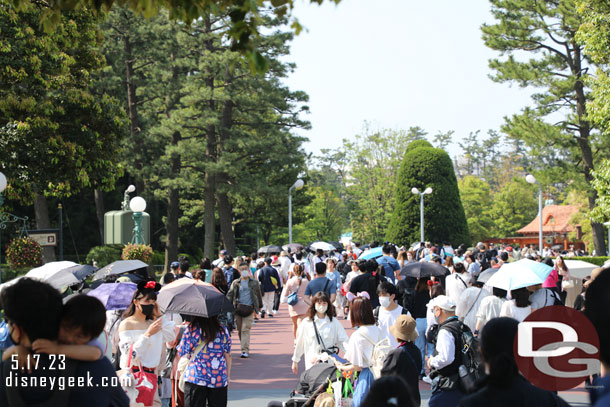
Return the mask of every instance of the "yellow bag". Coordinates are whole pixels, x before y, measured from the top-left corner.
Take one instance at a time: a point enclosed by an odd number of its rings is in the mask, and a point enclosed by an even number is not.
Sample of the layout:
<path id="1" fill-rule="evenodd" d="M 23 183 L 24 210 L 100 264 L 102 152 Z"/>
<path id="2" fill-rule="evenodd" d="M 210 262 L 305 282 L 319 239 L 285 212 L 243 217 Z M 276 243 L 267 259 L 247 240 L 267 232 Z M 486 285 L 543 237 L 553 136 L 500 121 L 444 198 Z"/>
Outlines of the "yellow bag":
<path id="1" fill-rule="evenodd" d="M 278 287 L 278 282 L 276 278 L 272 276 L 271 275 L 270 279 L 272 283 L 277 290 Z"/>

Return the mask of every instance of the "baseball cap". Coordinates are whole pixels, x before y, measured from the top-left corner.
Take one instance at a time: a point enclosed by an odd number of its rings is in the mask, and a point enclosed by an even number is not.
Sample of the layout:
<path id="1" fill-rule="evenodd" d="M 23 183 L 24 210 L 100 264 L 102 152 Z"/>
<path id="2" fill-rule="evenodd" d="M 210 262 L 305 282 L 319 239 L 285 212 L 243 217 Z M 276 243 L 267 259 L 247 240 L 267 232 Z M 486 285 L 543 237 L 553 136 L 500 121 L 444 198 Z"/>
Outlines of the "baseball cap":
<path id="1" fill-rule="evenodd" d="M 222 255 L 226 255 L 228 254 L 227 250 L 224 250 L 224 249 L 220 251 L 221 256 Z"/>
<path id="2" fill-rule="evenodd" d="M 438 307 L 444 310 L 449 311 L 455 311 L 456 305 L 456 303 L 449 297 L 445 295 L 440 295 L 431 300 L 428 304 L 428 308 L 433 309 L 434 307 Z"/>
<path id="3" fill-rule="evenodd" d="M 180 266 L 179 262 L 175 261 L 171 263 L 170 267 L 173 268 L 178 268 Z"/>

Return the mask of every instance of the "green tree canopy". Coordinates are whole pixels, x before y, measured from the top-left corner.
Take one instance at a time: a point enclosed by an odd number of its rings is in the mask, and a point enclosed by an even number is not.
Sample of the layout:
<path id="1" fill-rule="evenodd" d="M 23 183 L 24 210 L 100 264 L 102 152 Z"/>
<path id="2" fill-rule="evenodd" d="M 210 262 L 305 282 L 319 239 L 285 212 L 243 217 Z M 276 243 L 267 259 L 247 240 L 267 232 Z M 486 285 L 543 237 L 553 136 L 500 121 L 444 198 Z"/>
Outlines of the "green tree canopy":
<path id="1" fill-rule="evenodd" d="M 538 202 L 536 198 L 537 189 L 536 185 L 528 184 L 524 177 L 515 177 L 508 183 L 503 186 L 493 197 L 493 204 L 491 210 L 491 217 L 494 223 L 493 236 L 500 237 L 514 236 L 516 231 L 529 223 L 535 218 L 538 208 Z"/>
<path id="2" fill-rule="evenodd" d="M 459 190 L 472 241 L 477 242 L 493 236 L 493 227 L 495 223 L 491 215 L 492 207 L 492 193 L 489 184 L 482 179 L 469 175 L 458 181 Z"/>
<path id="3" fill-rule="evenodd" d="M 417 148 L 407 149 L 401 164 L 395 188 L 396 194 L 394 209 L 387 233 L 387 239 L 395 243 L 408 245 L 420 239 L 420 196 L 412 193 L 411 189 L 415 187 L 422 191 L 429 187 L 433 190 L 432 194 L 424 196 L 425 203 L 424 208 L 425 239 L 434 242 L 440 242 L 447 241 L 456 246 L 463 243 L 470 244 L 471 239 L 462 203 L 452 162 L 448 154 L 443 150 L 426 146 Z"/>

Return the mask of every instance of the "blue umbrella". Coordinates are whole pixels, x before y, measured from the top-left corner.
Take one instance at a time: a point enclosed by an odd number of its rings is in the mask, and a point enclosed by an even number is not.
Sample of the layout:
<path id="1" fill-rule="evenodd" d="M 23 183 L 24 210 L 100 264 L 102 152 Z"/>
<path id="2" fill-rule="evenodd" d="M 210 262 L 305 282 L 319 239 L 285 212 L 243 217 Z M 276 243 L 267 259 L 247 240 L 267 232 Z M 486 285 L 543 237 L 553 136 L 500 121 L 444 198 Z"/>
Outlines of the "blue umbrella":
<path id="1" fill-rule="evenodd" d="M 531 271 L 538 275 L 543 283 L 550 274 L 553 269 L 554 268 L 542 262 L 538 262 L 528 259 L 521 259 L 521 260 L 511 263 L 502 266 L 502 268 L 506 267 L 511 270 L 518 272 L 520 270 L 526 269 Z"/>
<path id="2" fill-rule="evenodd" d="M 371 249 L 364 252 L 360 255 L 359 259 L 363 259 L 365 260 L 372 259 L 376 259 L 383 256 L 382 249 L 381 247 L 378 247 Z"/>
<path id="3" fill-rule="evenodd" d="M 122 283 L 105 283 L 90 291 L 86 294 L 98 298 L 103 303 L 107 310 L 122 310 L 127 308 L 132 301 L 133 295 L 137 288 L 136 283 L 127 282 Z"/>

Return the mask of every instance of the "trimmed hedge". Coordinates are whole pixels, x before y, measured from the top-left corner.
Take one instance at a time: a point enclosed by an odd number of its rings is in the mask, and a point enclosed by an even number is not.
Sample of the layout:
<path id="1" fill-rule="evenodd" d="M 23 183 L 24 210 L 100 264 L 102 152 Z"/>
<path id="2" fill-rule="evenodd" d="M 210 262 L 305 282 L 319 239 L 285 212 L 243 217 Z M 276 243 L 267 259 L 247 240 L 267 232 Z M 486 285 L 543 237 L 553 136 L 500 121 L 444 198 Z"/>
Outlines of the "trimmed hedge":
<path id="1" fill-rule="evenodd" d="M 580 260 L 601 266 L 602 266 L 604 262 L 610 259 L 610 257 L 605 257 L 601 256 L 597 257 L 589 257 L 585 256 L 581 257 L 564 257 L 565 260 Z"/>
<path id="2" fill-rule="evenodd" d="M 396 200 L 394 210 L 386 236 L 388 240 L 401 245 L 409 245 L 420 240 L 420 196 L 412 193 L 411 188 L 416 187 L 421 191 L 428 187 L 433 189 L 432 194 L 424 196 L 424 228 L 426 240 L 438 243 L 448 241 L 455 247 L 463 243 L 469 246 L 471 242 L 467 221 L 460 197 L 452 161 L 447 153 L 443 150 L 432 147 L 430 143 L 420 140 L 409 143 L 398 174 L 396 189 Z"/>

